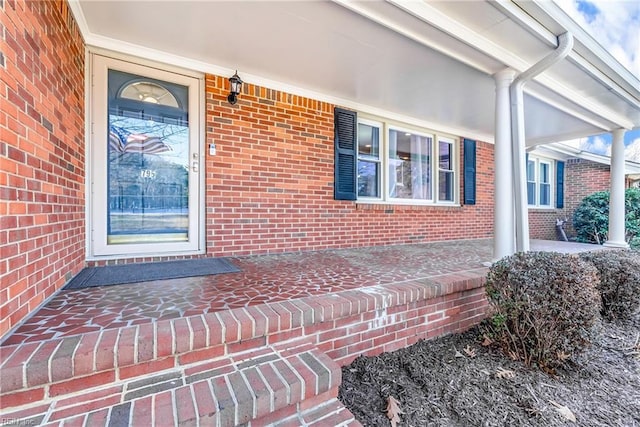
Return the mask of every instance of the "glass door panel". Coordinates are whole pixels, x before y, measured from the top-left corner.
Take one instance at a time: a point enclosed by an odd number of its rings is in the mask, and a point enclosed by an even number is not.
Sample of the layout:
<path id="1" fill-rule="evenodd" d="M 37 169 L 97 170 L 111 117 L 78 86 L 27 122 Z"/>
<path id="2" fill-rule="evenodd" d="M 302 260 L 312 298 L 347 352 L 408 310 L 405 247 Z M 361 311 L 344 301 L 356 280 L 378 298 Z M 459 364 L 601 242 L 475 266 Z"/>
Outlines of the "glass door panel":
<path id="1" fill-rule="evenodd" d="M 150 79 L 114 70 L 109 70 L 109 143 L 107 148 L 108 160 L 108 244 L 167 242 L 188 242 L 189 192 L 189 132 L 188 87 Z"/>
<path id="2" fill-rule="evenodd" d="M 95 55 L 94 86 L 105 90 L 95 90 L 93 103 L 92 172 L 94 182 L 91 219 L 93 223 L 92 255 L 163 254 L 174 252 L 197 251 L 202 249 L 201 229 L 199 159 L 199 80 Z"/>

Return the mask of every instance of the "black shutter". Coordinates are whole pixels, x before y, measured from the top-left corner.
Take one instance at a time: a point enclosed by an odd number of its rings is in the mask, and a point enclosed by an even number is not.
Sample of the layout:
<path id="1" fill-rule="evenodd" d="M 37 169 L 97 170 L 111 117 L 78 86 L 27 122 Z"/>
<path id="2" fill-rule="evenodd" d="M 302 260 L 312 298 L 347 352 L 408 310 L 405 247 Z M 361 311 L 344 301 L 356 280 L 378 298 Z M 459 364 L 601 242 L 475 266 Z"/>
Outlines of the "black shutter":
<path id="1" fill-rule="evenodd" d="M 357 116 L 356 112 L 339 108 L 335 108 L 334 113 L 334 125 L 335 149 L 334 168 L 335 172 L 334 183 L 334 198 L 337 200 L 357 200 Z"/>
<path id="2" fill-rule="evenodd" d="M 556 208 L 560 209 L 564 208 L 564 169 L 565 163 L 562 161 L 557 161 L 556 164 Z"/>
<path id="3" fill-rule="evenodd" d="M 474 205 L 476 202 L 476 141 L 468 139 L 464 139 L 463 170 L 464 168 L 464 204 Z"/>

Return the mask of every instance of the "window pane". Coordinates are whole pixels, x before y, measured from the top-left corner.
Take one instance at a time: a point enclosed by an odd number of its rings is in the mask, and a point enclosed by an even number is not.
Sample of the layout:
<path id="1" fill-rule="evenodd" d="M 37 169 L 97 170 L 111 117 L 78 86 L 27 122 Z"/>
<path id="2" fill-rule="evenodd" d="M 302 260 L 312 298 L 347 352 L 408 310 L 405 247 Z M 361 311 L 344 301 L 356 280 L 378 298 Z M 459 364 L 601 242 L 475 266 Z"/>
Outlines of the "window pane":
<path id="1" fill-rule="evenodd" d="M 550 204 L 550 188 L 551 188 L 550 184 L 540 184 L 540 205 L 549 206 Z"/>
<path id="2" fill-rule="evenodd" d="M 527 185 L 527 196 L 528 204 L 531 205 L 535 205 L 536 203 L 536 187 L 535 182 L 528 182 Z"/>
<path id="3" fill-rule="evenodd" d="M 441 171 L 439 174 L 439 201 L 454 201 L 453 193 L 454 195 L 454 173 L 452 172 Z"/>
<path id="4" fill-rule="evenodd" d="M 378 158 L 379 156 L 379 128 L 374 126 L 360 123 L 358 126 L 358 151 L 359 157 L 364 156 Z"/>
<path id="5" fill-rule="evenodd" d="M 447 142 L 441 141 L 439 143 L 439 165 L 440 169 L 448 170 L 452 170 L 451 163 L 451 151 L 452 144 Z"/>
<path id="6" fill-rule="evenodd" d="M 527 163 L 527 181 L 534 182 L 535 182 L 535 161 L 529 160 Z"/>
<path id="7" fill-rule="evenodd" d="M 137 81 L 126 86 L 120 93 L 120 97 L 128 99 L 173 107 L 180 108 L 177 99 L 167 89 L 160 85 L 152 82 L 144 81 Z"/>
<path id="8" fill-rule="evenodd" d="M 541 162 L 539 166 L 540 172 L 540 182 L 543 183 L 550 183 L 549 179 L 550 173 L 549 174 L 550 169 L 550 165 L 547 163 L 543 163 Z"/>
<path id="9" fill-rule="evenodd" d="M 370 161 L 358 160 L 358 197 L 379 197 L 379 163 Z"/>
<path id="10" fill-rule="evenodd" d="M 535 161 L 531 160 L 528 160 L 527 163 L 526 173 L 527 177 L 527 199 L 529 205 L 536 205 L 536 193 L 535 170 Z"/>
<path id="11" fill-rule="evenodd" d="M 431 155 L 433 138 L 394 130 L 389 130 L 389 197 L 397 198 L 427 200 L 432 198 L 431 189 Z"/>

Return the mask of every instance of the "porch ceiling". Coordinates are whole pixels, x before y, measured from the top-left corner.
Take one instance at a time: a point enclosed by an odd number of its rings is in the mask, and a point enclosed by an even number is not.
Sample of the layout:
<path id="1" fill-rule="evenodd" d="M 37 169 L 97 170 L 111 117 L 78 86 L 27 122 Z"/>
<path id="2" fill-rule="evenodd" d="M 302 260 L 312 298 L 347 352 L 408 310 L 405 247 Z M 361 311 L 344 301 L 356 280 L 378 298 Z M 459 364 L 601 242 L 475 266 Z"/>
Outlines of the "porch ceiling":
<path id="1" fill-rule="evenodd" d="M 72 0 L 71 6 L 88 44 L 216 74 L 230 75 L 236 70 L 245 81 L 320 99 L 429 126 L 456 134 L 493 142 L 494 114 L 494 82 L 491 74 L 509 66 L 521 72 L 554 49 L 555 35 L 563 32 L 555 20 L 531 19 L 531 5 L 506 2 L 389 2 L 267 1 L 226 2 L 222 1 L 116 1 Z M 527 144 L 531 145 L 605 132 L 615 128 L 640 126 L 640 80 L 613 67 L 605 69 L 599 56 L 587 55 L 590 51 L 581 41 L 582 33 L 570 58 L 557 65 L 526 86 L 525 110 Z"/>

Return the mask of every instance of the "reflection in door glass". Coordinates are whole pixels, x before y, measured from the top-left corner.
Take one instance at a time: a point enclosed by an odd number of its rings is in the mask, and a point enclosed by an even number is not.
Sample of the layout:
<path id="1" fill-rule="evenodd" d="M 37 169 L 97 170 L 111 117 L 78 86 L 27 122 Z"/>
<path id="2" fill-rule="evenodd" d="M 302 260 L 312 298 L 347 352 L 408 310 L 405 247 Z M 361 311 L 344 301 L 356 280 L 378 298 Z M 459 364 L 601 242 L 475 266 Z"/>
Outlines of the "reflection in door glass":
<path id="1" fill-rule="evenodd" d="M 189 150 L 188 87 L 143 77 L 109 69 L 108 199 L 108 229 L 107 243 L 113 244 L 176 242 L 188 241 L 189 209 Z"/>

